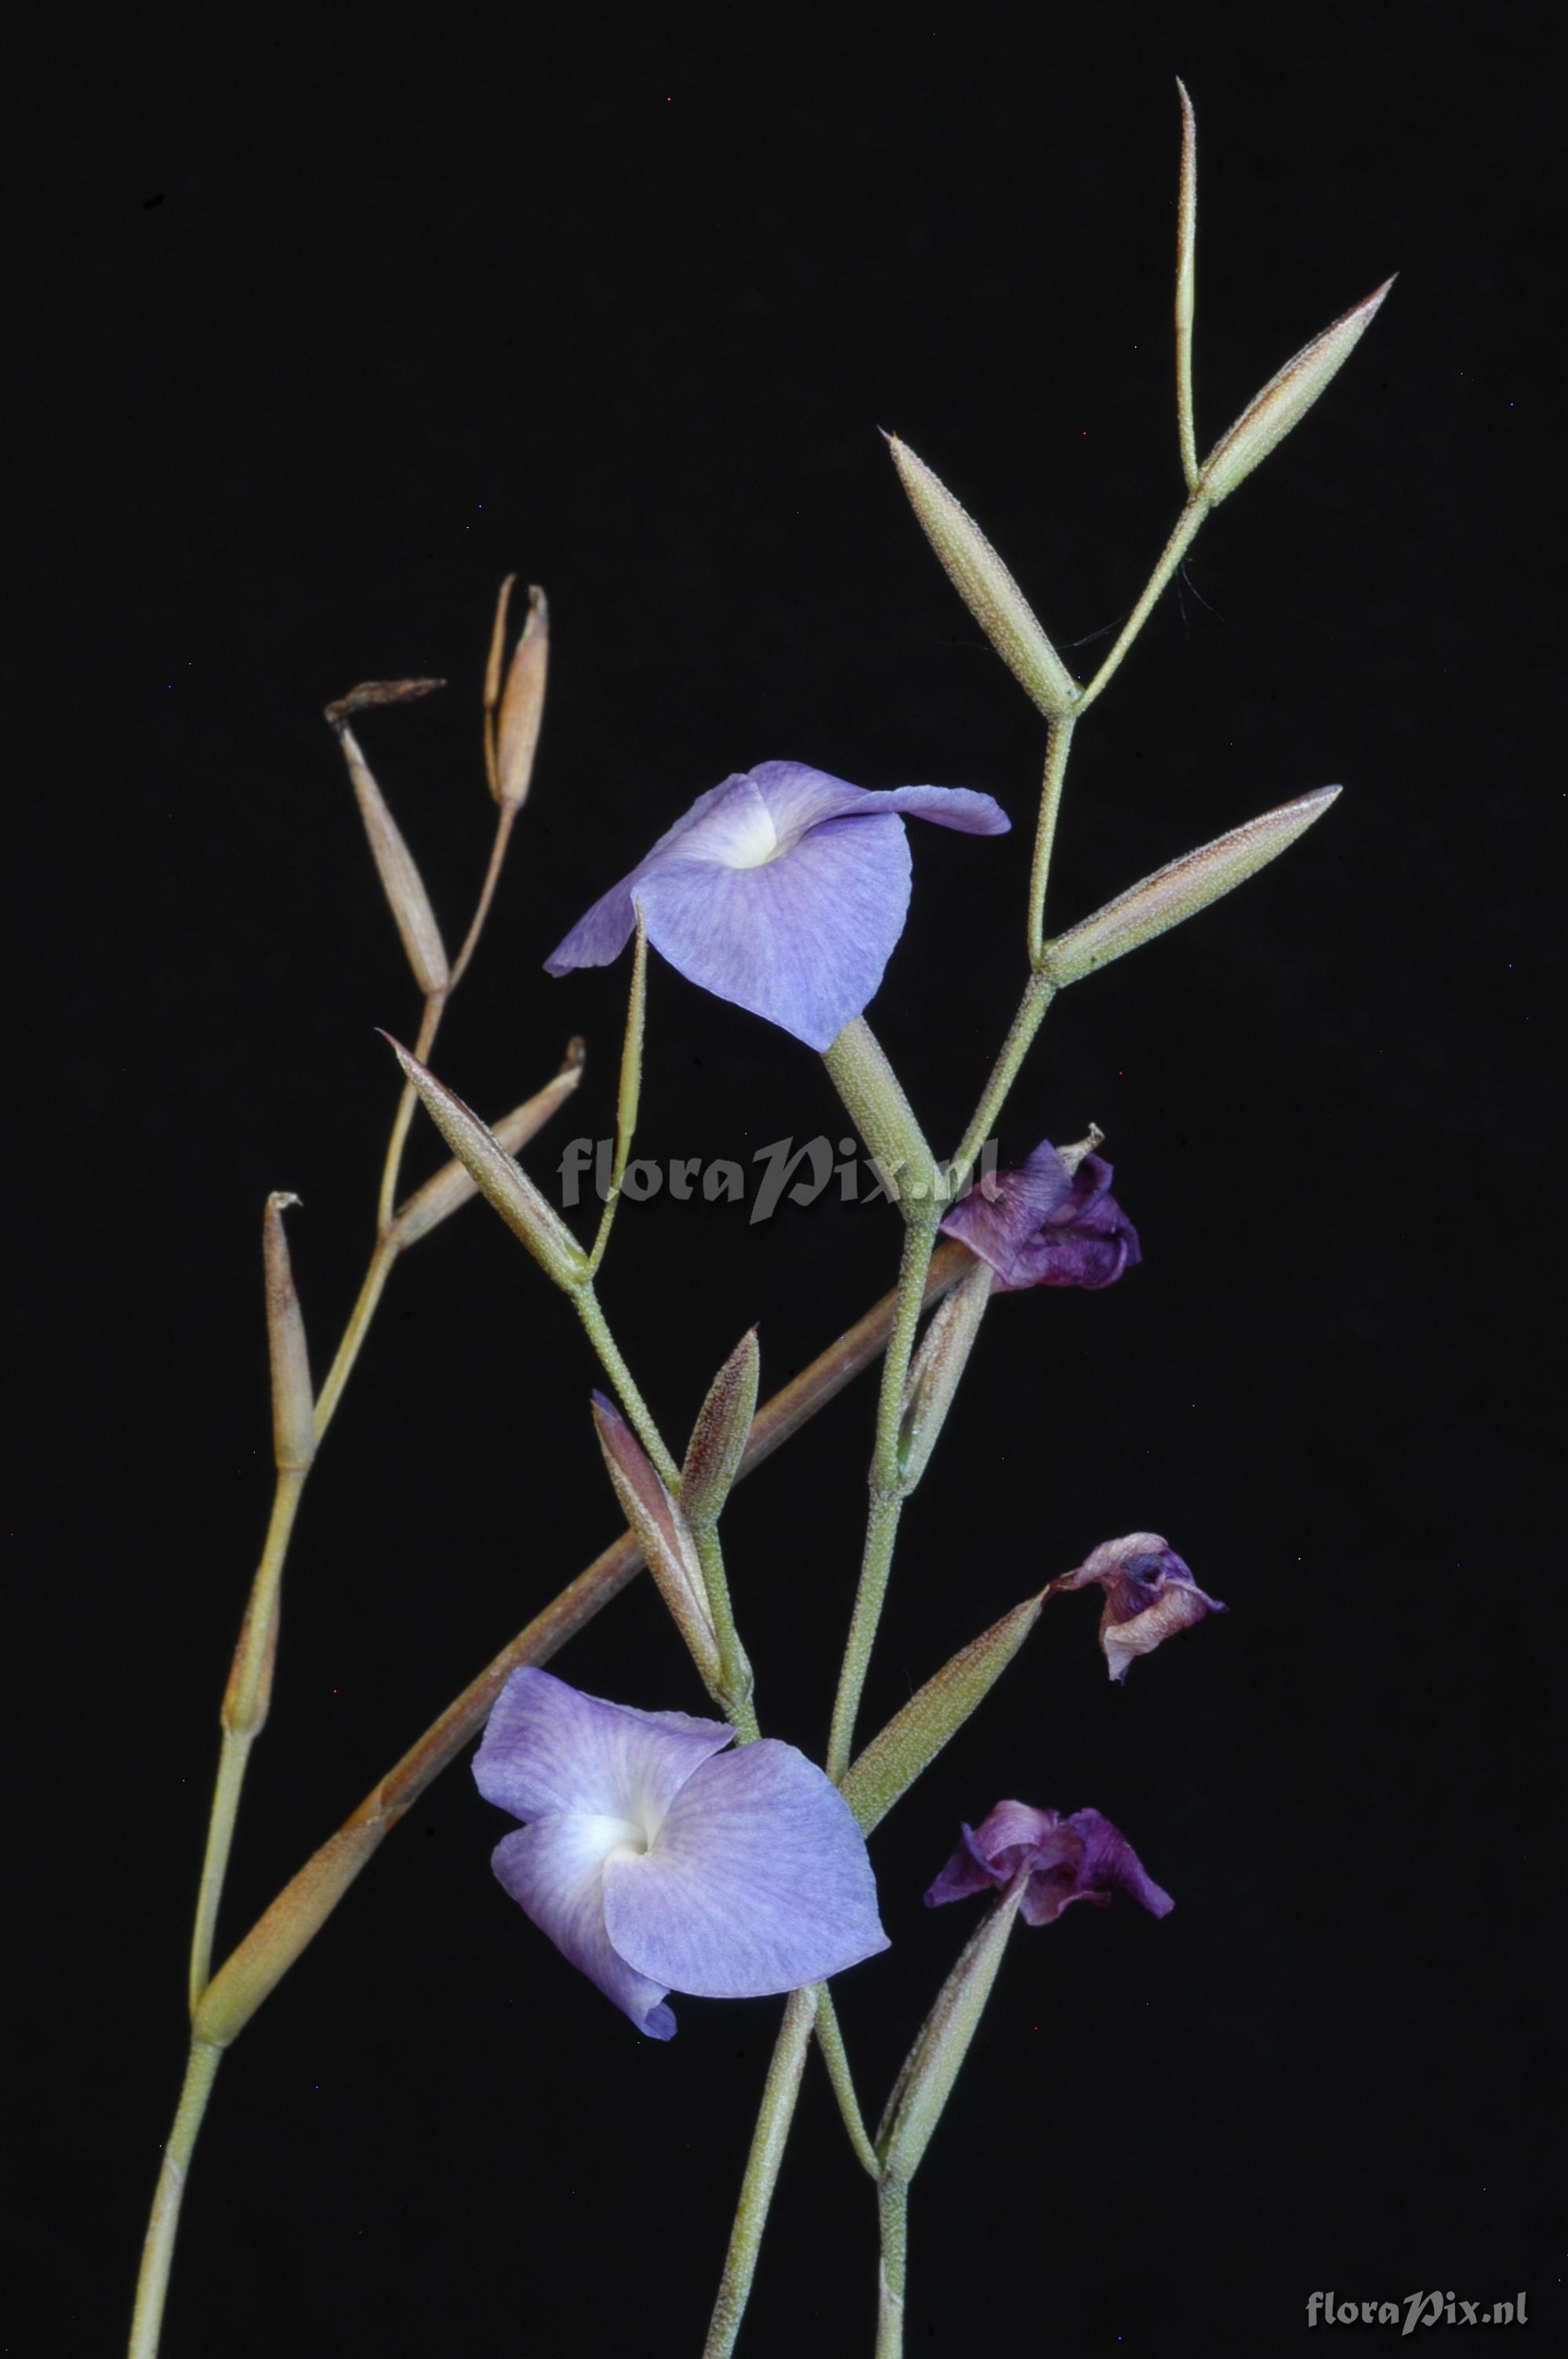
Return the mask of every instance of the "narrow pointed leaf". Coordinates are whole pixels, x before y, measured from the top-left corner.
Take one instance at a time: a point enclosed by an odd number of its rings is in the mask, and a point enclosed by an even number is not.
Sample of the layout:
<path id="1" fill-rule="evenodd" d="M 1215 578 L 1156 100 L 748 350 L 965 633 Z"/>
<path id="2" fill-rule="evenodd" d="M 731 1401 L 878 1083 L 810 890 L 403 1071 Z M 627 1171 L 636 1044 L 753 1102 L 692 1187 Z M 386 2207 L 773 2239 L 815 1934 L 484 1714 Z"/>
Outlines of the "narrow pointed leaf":
<path id="1" fill-rule="evenodd" d="M 842 1791 L 864 1833 L 873 1829 L 976 1710 L 1032 1632 L 1042 1612 L 1043 1593 L 1026 1599 L 956 1655 L 904 1705 L 853 1762 L 842 1780 Z"/>
<path id="2" fill-rule="evenodd" d="M 755 1414 L 761 1359 L 754 1327 L 749 1331 L 716 1376 L 699 1412 L 682 1467 L 680 1502 L 683 1514 L 690 1524 L 716 1521 L 736 1477 Z"/>
<path id="3" fill-rule="evenodd" d="M 1055 717 L 1068 711 L 1081 693 L 1006 566 L 973 519 L 931 470 L 897 437 L 888 438 L 898 474 L 923 529 L 963 601 L 1005 663 L 1042 711 Z"/>
<path id="4" fill-rule="evenodd" d="M 1184 473 L 1189 494 L 1196 490 L 1198 483 L 1192 382 L 1192 349 L 1195 311 L 1197 168 L 1195 113 L 1184 85 L 1178 77 L 1176 85 L 1182 111 L 1183 129 L 1177 215 L 1177 255 L 1174 311 L 1179 440 Z"/>
<path id="5" fill-rule="evenodd" d="M 949 2096 L 991 1992 L 1003 1952 L 1028 1884 L 1028 1874 L 1021 1874 L 999 1898 L 964 1950 L 942 1990 L 896 2082 L 875 2141 L 886 2180 L 907 2183 L 916 2170 Z"/>
<path id="6" fill-rule="evenodd" d="M 1333 785 L 1278 807 L 1169 864 L 1045 946 L 1045 958 L 1058 987 L 1065 987 L 1179 924 L 1224 896 L 1281 853 L 1330 808 L 1341 790 Z"/>
<path id="7" fill-rule="evenodd" d="M 577 1288 L 587 1275 L 587 1257 L 551 1205 L 472 1110 L 389 1035 L 384 1035 L 444 1138 L 488 1201 L 557 1283 L 568 1291 Z"/>
<path id="8" fill-rule="evenodd" d="M 600 1446 L 618 1500 L 662 1595 L 707 1683 L 718 1677 L 719 1663 L 715 1630 L 697 1549 L 689 1527 L 630 1427 L 603 1396 L 594 1394 L 593 1418 Z"/>
<path id="9" fill-rule="evenodd" d="M 427 996 L 446 987 L 450 970 L 439 929 L 416 866 L 351 731 L 345 723 L 338 724 L 338 734 L 382 885 L 417 984 Z"/>
<path id="10" fill-rule="evenodd" d="M 310 1465 L 314 1452 L 314 1400 L 303 1319 L 294 1282 L 282 1215 L 285 1209 L 300 1204 L 298 1196 L 276 1190 L 268 1197 L 264 1218 L 264 1269 L 271 1380 L 275 1460 L 278 1471 L 302 1472 Z"/>
<path id="11" fill-rule="evenodd" d="M 1392 277 L 1310 342 L 1263 387 L 1211 451 L 1202 469 L 1199 486 L 1212 506 L 1226 498 L 1300 420 L 1346 360 L 1395 283 Z"/>
<path id="12" fill-rule="evenodd" d="M 958 1381 L 961 1377 L 990 1295 L 993 1273 L 988 1264 L 980 1261 L 935 1310 L 912 1363 L 905 1388 L 897 1455 L 905 1491 L 912 1491 L 921 1478 L 941 1430 Z"/>
<path id="13" fill-rule="evenodd" d="M 477 1182 L 460 1161 L 448 1162 L 406 1201 L 397 1214 L 387 1240 L 399 1251 L 416 1242 L 477 1194 Z M 580 1082 L 585 1059 L 581 1039 L 573 1039 L 559 1072 L 543 1088 L 495 1124 L 492 1135 L 495 1142 L 507 1155 L 515 1156 L 569 1098 Z"/>
<path id="14" fill-rule="evenodd" d="M 508 673 L 497 724 L 495 796 L 501 805 L 520 808 L 528 795 L 542 720 L 547 678 L 549 644 L 548 604 L 542 588 L 529 586 L 529 613 Z"/>

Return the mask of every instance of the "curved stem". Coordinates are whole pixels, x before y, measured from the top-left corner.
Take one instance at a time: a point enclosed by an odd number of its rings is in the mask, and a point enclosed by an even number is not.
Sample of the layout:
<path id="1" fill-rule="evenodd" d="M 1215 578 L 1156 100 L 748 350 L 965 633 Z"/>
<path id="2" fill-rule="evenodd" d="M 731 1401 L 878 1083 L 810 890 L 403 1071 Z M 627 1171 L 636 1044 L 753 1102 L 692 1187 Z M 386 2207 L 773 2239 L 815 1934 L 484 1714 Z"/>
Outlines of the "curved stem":
<path id="1" fill-rule="evenodd" d="M 645 1402 L 611 1333 L 590 1280 L 572 1290 L 572 1299 L 605 1373 L 612 1384 L 638 1437 L 667 1490 L 678 1496 L 680 1469 L 665 1446 Z"/>

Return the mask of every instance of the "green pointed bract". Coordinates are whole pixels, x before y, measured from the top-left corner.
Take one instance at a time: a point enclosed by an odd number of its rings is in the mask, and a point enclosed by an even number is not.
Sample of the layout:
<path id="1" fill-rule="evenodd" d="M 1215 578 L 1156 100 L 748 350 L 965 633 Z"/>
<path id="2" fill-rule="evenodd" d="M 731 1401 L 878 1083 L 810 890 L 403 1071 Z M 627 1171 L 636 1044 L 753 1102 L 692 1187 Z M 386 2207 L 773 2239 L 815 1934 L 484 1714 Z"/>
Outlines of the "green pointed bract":
<path id="1" fill-rule="evenodd" d="M 1043 1595 L 1029 1597 L 953 1657 L 896 1714 L 853 1762 L 841 1781 L 841 1788 L 863 1832 L 870 1833 L 979 1705 L 1033 1629 L 1042 1610 Z"/>
<path id="2" fill-rule="evenodd" d="M 406 1075 L 450 1149 L 470 1172 L 479 1190 L 557 1285 L 571 1292 L 582 1285 L 588 1274 L 588 1258 L 551 1205 L 472 1110 L 389 1035 L 385 1035 Z"/>
<path id="3" fill-rule="evenodd" d="M 1347 311 L 1307 344 L 1263 387 L 1211 451 L 1201 471 L 1198 488 L 1212 506 L 1225 499 L 1294 427 L 1347 359 L 1394 284 L 1392 276 L 1368 297 Z"/>
<path id="4" fill-rule="evenodd" d="M 697 1419 L 681 1473 L 680 1505 L 683 1515 L 693 1526 L 715 1523 L 735 1480 L 754 1417 L 759 1385 L 760 1357 L 754 1329 L 748 1332 L 716 1376 Z"/>
<path id="5" fill-rule="evenodd" d="M 1180 924 L 1227 893 L 1281 853 L 1328 810 L 1341 790 L 1333 785 L 1271 810 L 1159 870 L 1045 946 L 1044 960 L 1058 988 L 1073 983 Z"/>
<path id="6" fill-rule="evenodd" d="M 934 473 L 895 435 L 888 439 L 894 465 L 923 529 L 961 598 L 996 650 L 1041 711 L 1054 717 L 1071 709 L 1080 692 L 1005 564 L 978 526 Z"/>
<path id="7" fill-rule="evenodd" d="M 894 2085 L 875 2141 L 885 2181 L 906 2183 L 913 2178 L 940 2118 L 991 1992 L 1003 1951 L 1029 1880 L 1027 1872 L 1019 1874 L 989 1912 L 949 1975 Z"/>

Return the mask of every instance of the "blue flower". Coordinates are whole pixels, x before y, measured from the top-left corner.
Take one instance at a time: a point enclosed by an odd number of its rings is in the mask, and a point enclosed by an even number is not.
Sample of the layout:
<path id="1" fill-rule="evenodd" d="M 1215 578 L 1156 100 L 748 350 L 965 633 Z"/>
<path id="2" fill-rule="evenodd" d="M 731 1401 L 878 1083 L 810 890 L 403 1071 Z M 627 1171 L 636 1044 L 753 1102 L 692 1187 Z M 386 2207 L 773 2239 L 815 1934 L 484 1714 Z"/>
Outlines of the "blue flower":
<path id="1" fill-rule="evenodd" d="M 886 1948 L 866 1845 L 839 1790 L 794 1746 L 766 1739 L 727 1752 L 734 1733 L 727 1724 L 673 1712 L 643 1712 L 588 1696 L 536 1668 L 514 1671 L 494 1707 L 473 1768 L 481 1795 L 528 1822 L 499 1843 L 492 1862 L 501 1884 L 555 1945 L 649 2037 L 667 2040 L 676 2029 L 666 1992 L 728 1997 L 777 1994 L 824 1979 Z"/>
<path id="2" fill-rule="evenodd" d="M 794 761 L 773 761 L 730 777 L 698 799 L 635 868 L 591 908 L 545 963 L 552 975 L 612 962 L 632 936 L 641 903 L 650 940 L 688 980 L 774 1023 L 822 1051 L 872 999 L 905 921 L 912 864 L 901 813 L 970 833 L 1000 834 L 1011 824 L 992 798 L 971 790 L 917 786 L 873 793 Z"/>
<path id="3" fill-rule="evenodd" d="M 1141 1259 L 1136 1230 L 1109 1192 L 1113 1168 L 1091 1152 L 1070 1163 L 1044 1140 L 1022 1166 L 989 1174 L 956 1205 L 941 1224 L 943 1233 L 957 1237 L 994 1269 L 996 1291 L 1019 1290 L 1037 1286 L 1103 1288 Z"/>

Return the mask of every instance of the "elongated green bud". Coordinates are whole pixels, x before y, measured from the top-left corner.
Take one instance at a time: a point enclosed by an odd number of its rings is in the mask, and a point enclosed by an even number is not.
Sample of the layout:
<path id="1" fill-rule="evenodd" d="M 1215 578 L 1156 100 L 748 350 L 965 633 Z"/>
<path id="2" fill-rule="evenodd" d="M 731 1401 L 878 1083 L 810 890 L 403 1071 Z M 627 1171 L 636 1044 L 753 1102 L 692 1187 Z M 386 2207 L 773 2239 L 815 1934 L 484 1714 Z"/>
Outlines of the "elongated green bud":
<path id="1" fill-rule="evenodd" d="M 1018 1875 L 990 1909 L 948 1977 L 895 2083 L 874 2144 L 882 2160 L 884 2180 L 907 2183 L 916 2170 L 950 2094 L 987 2003 L 1029 1878 L 1026 1871 Z"/>
<path id="2" fill-rule="evenodd" d="M 1213 506 L 1227 497 L 1300 420 L 1347 359 L 1394 284 L 1393 277 L 1312 340 L 1262 388 L 1211 451 L 1201 471 L 1198 487 Z"/>
<path id="3" fill-rule="evenodd" d="M 680 1509 L 690 1524 L 715 1522 L 737 1475 L 755 1413 L 761 1359 L 754 1328 L 746 1334 L 718 1374 L 700 1409 L 681 1470 Z"/>
<path id="4" fill-rule="evenodd" d="M 1029 1597 L 952 1658 L 896 1714 L 852 1763 L 840 1787 L 862 1832 L 869 1834 L 971 1715 L 1033 1631 L 1042 1610 L 1044 1593 Z"/>
<path id="5" fill-rule="evenodd" d="M 441 1168 L 403 1203 L 388 1234 L 388 1243 L 399 1251 L 419 1240 L 478 1193 L 478 1184 L 462 1163 L 455 1159 Z M 503 1152 L 514 1157 L 538 1132 L 579 1086 L 586 1059 L 582 1039 L 572 1039 L 560 1070 L 551 1082 L 495 1124 L 492 1135 Z"/>
<path id="6" fill-rule="evenodd" d="M 1041 711 L 1054 717 L 1069 711 L 1080 692 L 1011 573 L 977 524 L 931 470 L 896 436 L 888 438 L 893 462 L 921 526 L 957 592 L 991 644 Z"/>
<path id="7" fill-rule="evenodd" d="M 1167 864 L 1045 946 L 1044 962 L 1059 987 L 1075 982 L 1177 925 L 1227 894 L 1283 852 L 1327 810 L 1341 790 L 1332 785 L 1272 810 Z"/>
<path id="8" fill-rule="evenodd" d="M 898 1449 L 899 1464 L 906 1493 L 914 1489 L 924 1472 L 943 1425 L 989 1301 L 993 1274 L 989 1265 L 979 1261 L 934 1312 L 911 1365 L 905 1389 Z"/>
<path id="9" fill-rule="evenodd" d="M 588 1258 L 555 1210 L 478 1116 L 392 1036 L 384 1034 L 439 1131 L 485 1197 L 553 1279 L 567 1291 L 574 1291 L 588 1277 Z"/>
<path id="10" fill-rule="evenodd" d="M 679 1506 L 671 1496 L 633 1432 L 605 1396 L 594 1394 L 593 1415 L 598 1438 L 617 1498 L 662 1595 L 706 1683 L 712 1687 L 720 1669 L 715 1626 L 694 1538 Z"/>

